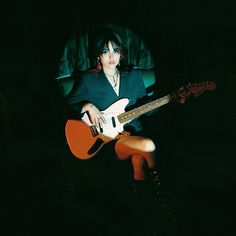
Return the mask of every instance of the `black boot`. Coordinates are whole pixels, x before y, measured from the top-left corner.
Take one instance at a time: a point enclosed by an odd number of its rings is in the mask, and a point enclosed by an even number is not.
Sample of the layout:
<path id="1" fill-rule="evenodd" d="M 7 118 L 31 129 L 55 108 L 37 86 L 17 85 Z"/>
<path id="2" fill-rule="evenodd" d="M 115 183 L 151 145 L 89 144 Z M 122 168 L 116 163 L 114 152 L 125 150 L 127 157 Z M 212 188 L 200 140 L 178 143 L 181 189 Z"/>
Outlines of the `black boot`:
<path id="1" fill-rule="evenodd" d="M 134 195 L 135 201 L 135 208 L 138 215 L 142 217 L 144 215 L 145 209 L 144 211 L 145 205 L 145 200 L 144 198 L 146 186 L 145 186 L 146 184 L 144 180 L 133 180 L 132 187 L 132 191 Z"/>
<path id="2" fill-rule="evenodd" d="M 153 187 L 153 191 L 156 198 L 157 199 L 160 206 L 164 215 L 171 220 L 171 221 L 176 222 L 177 220 L 173 212 L 170 208 L 167 202 L 166 197 L 162 188 L 159 175 L 159 172 L 157 168 L 152 168 L 154 169 L 150 169 L 150 174 L 151 182 Z"/>
<path id="3" fill-rule="evenodd" d="M 181 217 L 178 217 L 176 213 L 170 208 L 168 204 L 163 190 L 161 184 L 160 179 L 159 170 L 155 168 L 151 169 L 150 168 L 150 172 L 151 182 L 153 186 L 153 191 L 157 201 L 158 201 L 160 207 L 161 207 L 164 218 L 164 223 L 168 225 L 168 229 L 162 229 L 165 230 L 163 231 L 168 230 L 168 235 L 191 235 L 191 231 L 189 227 L 182 221 Z"/>
<path id="4" fill-rule="evenodd" d="M 159 235 L 157 231 L 158 230 L 159 230 L 157 215 L 154 210 L 155 210 L 153 205 L 152 194 L 150 183 L 149 181 L 144 180 L 142 181 L 134 180 L 132 185 L 132 189 L 135 197 L 135 208 L 136 216 L 138 221 L 138 225 L 135 226 L 139 229 L 138 230 L 137 235 Z"/>

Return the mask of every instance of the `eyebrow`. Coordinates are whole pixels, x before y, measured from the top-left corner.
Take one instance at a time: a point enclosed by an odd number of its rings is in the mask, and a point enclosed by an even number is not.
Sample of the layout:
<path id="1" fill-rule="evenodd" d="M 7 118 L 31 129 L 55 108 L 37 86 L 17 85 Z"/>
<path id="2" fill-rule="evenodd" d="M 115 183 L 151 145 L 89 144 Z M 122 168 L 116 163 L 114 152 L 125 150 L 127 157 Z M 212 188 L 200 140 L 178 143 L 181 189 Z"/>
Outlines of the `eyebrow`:
<path id="1" fill-rule="evenodd" d="M 109 51 L 111 50 L 107 47 L 105 47 L 102 49 L 102 53 L 104 51 Z M 118 47 L 113 48 L 114 51 L 118 51 L 122 50 Z"/>
<path id="2" fill-rule="evenodd" d="M 101 51 L 101 53 L 103 53 L 109 51 L 109 48 L 103 48 Z"/>

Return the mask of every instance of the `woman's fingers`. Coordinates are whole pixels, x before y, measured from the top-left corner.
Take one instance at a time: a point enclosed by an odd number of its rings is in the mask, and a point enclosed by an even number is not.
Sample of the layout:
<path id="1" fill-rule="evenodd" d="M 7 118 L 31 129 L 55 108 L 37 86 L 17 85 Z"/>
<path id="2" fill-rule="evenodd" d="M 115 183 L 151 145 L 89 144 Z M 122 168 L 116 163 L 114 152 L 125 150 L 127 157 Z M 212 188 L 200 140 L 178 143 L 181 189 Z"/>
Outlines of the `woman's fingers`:
<path id="1" fill-rule="evenodd" d="M 103 123 L 106 124 L 106 122 L 105 118 L 102 113 L 99 114 L 102 116 L 100 116 Z"/>
<path id="2" fill-rule="evenodd" d="M 99 125 L 101 129 L 103 126 L 103 121 L 101 117 L 99 119 Z"/>
<path id="3" fill-rule="evenodd" d="M 100 122 L 100 120 L 99 116 L 97 117 L 96 117 L 95 121 L 95 125 L 98 126 L 99 126 Z"/>
<path id="4" fill-rule="evenodd" d="M 105 119 L 98 115 L 96 116 L 92 116 L 91 118 L 92 122 L 94 125 L 102 127 L 104 122 L 103 120 Z"/>
<path id="5" fill-rule="evenodd" d="M 91 118 L 92 124 L 96 125 L 96 118 L 92 116 L 90 116 Z"/>
<path id="6" fill-rule="evenodd" d="M 106 121 L 102 113 L 98 110 L 96 106 L 92 105 L 89 110 L 88 110 L 91 122 L 95 125 L 98 126 L 102 127 L 105 122 L 106 124 Z"/>

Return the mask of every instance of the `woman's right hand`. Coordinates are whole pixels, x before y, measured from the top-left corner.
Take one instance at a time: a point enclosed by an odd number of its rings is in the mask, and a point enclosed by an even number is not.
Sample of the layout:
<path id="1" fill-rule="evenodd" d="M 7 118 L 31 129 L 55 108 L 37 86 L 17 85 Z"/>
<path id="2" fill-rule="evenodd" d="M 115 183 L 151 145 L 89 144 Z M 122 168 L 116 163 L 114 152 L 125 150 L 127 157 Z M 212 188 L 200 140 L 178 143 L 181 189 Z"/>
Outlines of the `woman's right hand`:
<path id="1" fill-rule="evenodd" d="M 86 103 L 88 104 L 85 104 L 82 110 L 82 112 L 86 112 L 87 111 L 89 116 L 90 122 L 95 125 L 98 126 L 102 127 L 104 122 L 105 124 L 106 122 L 104 116 L 102 114 L 96 106 L 90 103 Z"/>

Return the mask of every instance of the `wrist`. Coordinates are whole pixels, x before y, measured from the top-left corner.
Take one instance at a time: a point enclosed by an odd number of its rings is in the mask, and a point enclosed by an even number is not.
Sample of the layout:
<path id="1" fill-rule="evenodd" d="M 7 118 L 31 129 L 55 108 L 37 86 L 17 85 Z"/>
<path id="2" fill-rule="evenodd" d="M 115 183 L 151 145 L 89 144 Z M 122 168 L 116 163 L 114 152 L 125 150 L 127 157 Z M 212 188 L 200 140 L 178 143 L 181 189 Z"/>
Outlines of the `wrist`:
<path id="1" fill-rule="evenodd" d="M 90 110 L 90 108 L 94 106 L 92 103 L 87 103 L 85 104 L 84 105 L 82 111 L 83 112 L 85 112 Z"/>

